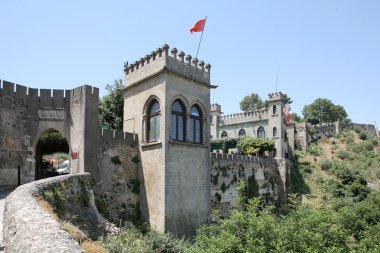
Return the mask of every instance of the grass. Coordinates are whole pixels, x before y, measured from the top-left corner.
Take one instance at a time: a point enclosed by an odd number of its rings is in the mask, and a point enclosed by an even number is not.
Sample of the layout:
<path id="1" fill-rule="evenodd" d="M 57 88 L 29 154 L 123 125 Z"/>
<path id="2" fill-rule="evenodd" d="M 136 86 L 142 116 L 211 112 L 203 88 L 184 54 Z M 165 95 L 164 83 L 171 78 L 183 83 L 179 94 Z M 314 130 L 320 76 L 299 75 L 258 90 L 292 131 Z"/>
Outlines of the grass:
<path id="1" fill-rule="evenodd" d="M 108 251 L 102 246 L 100 242 L 96 241 L 86 240 L 81 244 L 81 248 L 86 252 L 84 253 L 107 253 Z"/>
<path id="2" fill-rule="evenodd" d="M 37 201 L 40 206 L 47 212 L 48 212 L 53 219 L 57 221 L 59 221 L 60 220 L 56 213 L 55 214 L 54 209 L 46 200 L 38 198 Z"/>
<path id="3" fill-rule="evenodd" d="M 69 222 L 65 221 L 64 220 L 61 224 L 63 230 L 69 233 L 72 238 L 80 243 L 80 244 L 88 239 L 87 237 L 80 229 Z"/>

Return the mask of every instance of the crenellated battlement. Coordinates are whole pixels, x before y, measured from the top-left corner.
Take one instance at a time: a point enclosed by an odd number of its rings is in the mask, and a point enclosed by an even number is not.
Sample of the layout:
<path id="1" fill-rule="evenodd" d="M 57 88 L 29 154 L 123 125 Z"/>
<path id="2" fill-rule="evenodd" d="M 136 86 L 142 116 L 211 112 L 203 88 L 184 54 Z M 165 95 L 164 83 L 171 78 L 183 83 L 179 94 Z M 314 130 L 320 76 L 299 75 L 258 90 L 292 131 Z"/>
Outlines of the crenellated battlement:
<path id="1" fill-rule="evenodd" d="M 194 81 L 200 82 L 204 84 L 210 84 L 210 73 L 211 65 L 192 57 L 191 55 L 187 55 L 182 51 L 178 51 L 175 47 L 171 49 L 169 55 L 169 46 L 166 44 L 142 58 L 130 64 L 126 63 L 124 64 L 125 82 L 126 87 L 130 86 L 152 76 L 153 76 L 163 71 L 167 71 L 184 76 Z"/>
<path id="2" fill-rule="evenodd" d="M 84 94 L 88 98 L 92 97 L 96 99 L 99 99 L 99 88 L 88 85 L 83 85 L 70 90 L 70 96 L 73 98 L 78 98 L 82 96 Z"/>
<path id="3" fill-rule="evenodd" d="M 230 115 L 224 115 L 220 117 L 220 124 L 223 125 L 236 124 L 253 121 L 262 120 L 268 119 L 268 109 L 261 109 L 263 110 L 258 110 L 251 112 L 247 112 L 228 114 Z"/>
<path id="4" fill-rule="evenodd" d="M 275 161 L 275 158 L 271 157 L 264 157 L 250 156 L 231 154 L 217 153 L 211 152 L 210 154 L 210 158 L 213 160 L 217 159 L 220 160 L 228 160 L 239 161 L 256 162 L 265 164 L 268 163 Z"/>
<path id="5" fill-rule="evenodd" d="M 220 105 L 216 103 L 215 104 L 211 104 L 210 109 L 211 112 L 215 111 L 220 112 L 221 112 L 221 105 Z"/>
<path id="6" fill-rule="evenodd" d="M 101 142 L 106 143 L 113 143 L 118 142 L 129 145 L 135 144 L 137 143 L 136 141 L 137 137 L 135 134 L 131 133 L 114 130 L 100 128 L 99 130 L 99 134 Z"/>
<path id="7" fill-rule="evenodd" d="M 280 100 L 284 97 L 283 96 L 282 92 L 275 92 L 273 93 L 269 93 L 268 96 L 268 101 L 273 101 Z"/>
<path id="8" fill-rule="evenodd" d="M 28 87 L 3 80 L 0 80 L 0 93 L 5 95 L 14 97 L 21 100 L 24 100 L 25 104 L 32 104 L 40 108 L 64 108 L 70 104 L 70 100 L 74 101 L 78 99 L 83 95 L 86 95 L 87 99 L 92 98 L 96 100 L 99 99 L 99 89 L 88 85 L 84 85 L 70 90 L 46 89 L 37 89 Z"/>
<path id="9" fill-rule="evenodd" d="M 0 80 L 0 94 L 5 94 L 3 95 L 11 96 L 24 101 L 27 104 L 32 104 L 36 105 L 37 104 L 42 108 L 63 108 L 69 103 L 70 99 L 70 90 L 42 89 L 37 89 L 28 87 L 3 80 Z"/>

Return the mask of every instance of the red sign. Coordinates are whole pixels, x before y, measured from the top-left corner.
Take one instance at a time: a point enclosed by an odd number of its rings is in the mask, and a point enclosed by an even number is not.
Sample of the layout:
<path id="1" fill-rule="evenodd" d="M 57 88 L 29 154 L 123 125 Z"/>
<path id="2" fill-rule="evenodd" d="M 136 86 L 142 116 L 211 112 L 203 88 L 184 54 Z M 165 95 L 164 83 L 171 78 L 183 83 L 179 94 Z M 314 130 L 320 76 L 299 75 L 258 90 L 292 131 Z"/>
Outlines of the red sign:
<path id="1" fill-rule="evenodd" d="M 79 155 L 79 152 L 72 152 L 71 155 L 71 157 L 73 160 L 78 159 Z"/>

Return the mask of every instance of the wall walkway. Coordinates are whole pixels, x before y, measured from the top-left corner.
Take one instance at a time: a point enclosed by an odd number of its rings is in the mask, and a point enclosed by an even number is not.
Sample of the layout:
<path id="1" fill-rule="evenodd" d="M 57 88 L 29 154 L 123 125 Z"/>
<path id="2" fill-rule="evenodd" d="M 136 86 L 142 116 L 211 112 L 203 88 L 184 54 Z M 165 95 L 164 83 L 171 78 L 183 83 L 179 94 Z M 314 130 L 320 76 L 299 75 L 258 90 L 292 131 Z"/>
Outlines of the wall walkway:
<path id="1" fill-rule="evenodd" d="M 73 195 L 83 194 L 83 188 L 75 190 L 75 186 L 83 184 L 83 181 L 90 182 L 91 177 L 88 172 L 83 174 L 74 174 L 45 179 L 26 184 L 19 187 L 10 194 L 5 201 L 4 222 L 4 240 L 5 252 L 9 253 L 24 252 L 36 253 L 49 252 L 63 253 L 65 252 L 78 253 L 83 251 L 77 242 L 71 238 L 69 234 L 61 228 L 60 223 L 52 218 L 38 203 L 36 199 L 42 192 L 45 189 L 62 183 L 67 185 L 67 193 Z"/>

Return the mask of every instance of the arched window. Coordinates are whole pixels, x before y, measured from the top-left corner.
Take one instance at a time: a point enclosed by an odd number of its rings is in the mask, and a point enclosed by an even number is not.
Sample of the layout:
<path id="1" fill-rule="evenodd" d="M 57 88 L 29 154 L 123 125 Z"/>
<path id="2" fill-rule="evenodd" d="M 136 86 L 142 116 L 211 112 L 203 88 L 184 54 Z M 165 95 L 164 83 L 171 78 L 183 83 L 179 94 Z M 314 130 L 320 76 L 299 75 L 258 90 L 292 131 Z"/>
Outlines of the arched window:
<path id="1" fill-rule="evenodd" d="M 273 114 L 277 114 L 277 106 L 275 105 L 273 105 Z"/>
<path id="2" fill-rule="evenodd" d="M 257 131 L 257 137 L 260 138 L 265 138 L 265 131 L 263 126 L 260 126 Z"/>
<path id="3" fill-rule="evenodd" d="M 149 108 L 148 112 L 147 129 L 147 138 L 148 142 L 157 141 L 160 137 L 160 107 L 159 103 L 155 100 L 153 100 L 150 105 Z"/>
<path id="4" fill-rule="evenodd" d="M 273 127 L 273 137 L 277 137 L 277 128 L 275 127 Z"/>
<path id="5" fill-rule="evenodd" d="M 221 138 L 224 139 L 224 138 L 228 138 L 228 135 L 226 131 L 223 131 L 221 135 Z"/>
<path id="6" fill-rule="evenodd" d="M 183 104 L 180 100 L 175 100 L 171 107 L 171 126 L 170 133 L 171 139 L 178 141 L 185 141 L 186 121 L 185 112 L 185 108 Z"/>
<path id="7" fill-rule="evenodd" d="M 240 129 L 238 133 L 238 137 L 241 137 L 242 138 L 246 136 L 246 133 L 244 129 Z"/>
<path id="8" fill-rule="evenodd" d="M 195 105 L 191 107 L 190 112 L 190 122 L 189 137 L 189 141 L 193 142 L 194 143 L 201 143 L 202 141 L 202 116 L 201 111 L 197 105 Z"/>

